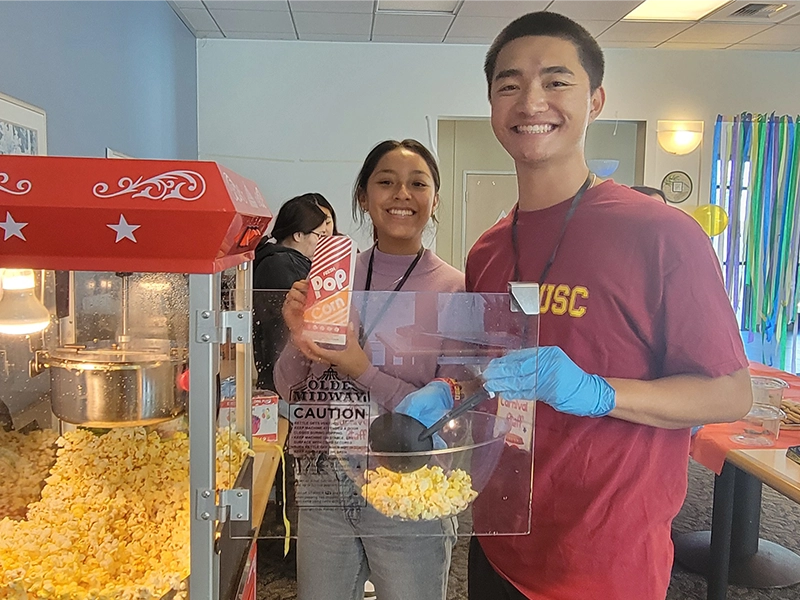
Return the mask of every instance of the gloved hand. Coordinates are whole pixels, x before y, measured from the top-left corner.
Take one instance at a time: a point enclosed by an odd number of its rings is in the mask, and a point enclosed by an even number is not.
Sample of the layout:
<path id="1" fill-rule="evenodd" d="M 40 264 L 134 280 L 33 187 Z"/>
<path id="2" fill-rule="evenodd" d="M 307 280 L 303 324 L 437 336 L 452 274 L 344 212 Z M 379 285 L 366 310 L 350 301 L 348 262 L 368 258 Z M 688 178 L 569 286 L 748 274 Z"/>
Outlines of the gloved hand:
<path id="1" fill-rule="evenodd" d="M 446 381 L 434 380 L 418 390 L 408 395 L 397 405 L 395 412 L 405 414 L 418 420 L 427 427 L 432 425 L 447 412 L 453 408 L 454 402 L 450 386 Z"/>
<path id="2" fill-rule="evenodd" d="M 561 348 L 554 346 L 516 351 L 491 361 L 483 373 L 486 382 L 484 386 L 487 391 L 503 394 L 508 399 L 542 400 L 558 411 L 579 416 L 600 417 L 608 414 L 615 406 L 615 390 L 600 376 L 587 374 L 570 359 Z M 538 382 L 537 379 L 537 352 L 538 354 Z"/>

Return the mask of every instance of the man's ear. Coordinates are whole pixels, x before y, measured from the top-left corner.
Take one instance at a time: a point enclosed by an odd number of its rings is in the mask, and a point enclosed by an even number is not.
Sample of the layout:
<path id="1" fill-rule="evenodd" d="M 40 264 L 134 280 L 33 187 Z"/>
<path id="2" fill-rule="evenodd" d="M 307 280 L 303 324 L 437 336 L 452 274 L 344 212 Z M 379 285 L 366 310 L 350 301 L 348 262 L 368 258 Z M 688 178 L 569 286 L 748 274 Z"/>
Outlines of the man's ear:
<path id="1" fill-rule="evenodd" d="M 605 93 L 604 89 L 601 85 L 591 94 L 590 103 L 589 123 L 593 122 L 601 113 L 605 103 Z"/>

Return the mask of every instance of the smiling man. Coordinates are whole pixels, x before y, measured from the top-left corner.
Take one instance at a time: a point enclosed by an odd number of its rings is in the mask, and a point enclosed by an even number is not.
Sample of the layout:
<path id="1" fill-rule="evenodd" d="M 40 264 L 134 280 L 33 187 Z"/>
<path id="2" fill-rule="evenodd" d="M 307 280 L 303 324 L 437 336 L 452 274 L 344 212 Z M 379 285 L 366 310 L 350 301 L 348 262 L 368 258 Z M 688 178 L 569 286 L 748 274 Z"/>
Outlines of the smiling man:
<path id="1" fill-rule="evenodd" d="M 702 230 L 688 215 L 660 203 L 642 202 L 638 192 L 590 174 L 584 155 L 585 131 L 605 105 L 603 52 L 588 32 L 568 18 L 547 11 L 523 16 L 506 27 L 491 45 L 485 64 L 494 134 L 516 163 L 518 206 L 480 238 L 468 256 L 466 275 L 468 292 L 506 292 L 508 281 L 535 281 L 541 284 L 540 351 L 523 350 L 492 362 L 485 372 L 486 388 L 516 399 L 539 400 L 535 425 L 534 480 L 531 535 L 473 539 L 470 554 L 470 599 L 521 598 L 556 600 L 660 600 L 666 596 L 673 555 L 669 528 L 685 497 L 691 425 L 739 419 L 752 402 L 747 364 L 735 318 L 723 286 L 718 262 Z M 475 523 L 502 512 L 502 501 L 484 492 L 475 503 Z"/>

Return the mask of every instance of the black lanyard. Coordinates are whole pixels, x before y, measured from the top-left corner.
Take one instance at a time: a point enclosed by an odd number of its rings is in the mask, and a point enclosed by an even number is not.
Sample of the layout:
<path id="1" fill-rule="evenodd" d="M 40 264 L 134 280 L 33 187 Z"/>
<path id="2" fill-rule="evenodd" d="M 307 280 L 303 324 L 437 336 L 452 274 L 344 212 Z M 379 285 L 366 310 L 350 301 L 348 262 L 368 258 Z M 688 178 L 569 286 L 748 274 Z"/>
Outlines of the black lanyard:
<path id="1" fill-rule="evenodd" d="M 362 347 L 380 320 L 384 315 L 397 295 L 393 293 L 384 304 L 369 328 L 362 332 L 360 339 Z M 413 260 L 395 287 L 393 292 L 400 291 L 419 262 L 424 252 L 424 247 L 421 247 Z M 373 246 L 369 260 L 365 286 L 365 292 L 370 291 L 374 264 L 375 246 Z M 366 313 L 369 294 L 365 294 L 362 310 L 362 319 L 366 318 Z"/>
<path id="2" fill-rule="evenodd" d="M 574 214 L 581 199 L 584 194 L 591 186 L 596 176 L 590 171 L 585 181 L 577 192 L 573 198 L 566 215 L 560 232 L 551 255 L 546 264 L 537 282 L 542 285 L 550 270 L 555 260 L 559 248 L 564 236 L 568 223 Z M 519 207 L 518 202 L 514 209 L 511 227 L 511 235 L 514 259 L 514 282 L 520 281 L 519 264 L 519 255 L 517 226 Z"/>
<path id="3" fill-rule="evenodd" d="M 393 291 L 400 291 L 415 268 L 420 260 L 424 252 L 424 248 L 422 246 Z M 375 250 L 375 246 L 373 246 L 370 256 L 365 286 L 365 291 L 370 291 L 373 272 Z"/>

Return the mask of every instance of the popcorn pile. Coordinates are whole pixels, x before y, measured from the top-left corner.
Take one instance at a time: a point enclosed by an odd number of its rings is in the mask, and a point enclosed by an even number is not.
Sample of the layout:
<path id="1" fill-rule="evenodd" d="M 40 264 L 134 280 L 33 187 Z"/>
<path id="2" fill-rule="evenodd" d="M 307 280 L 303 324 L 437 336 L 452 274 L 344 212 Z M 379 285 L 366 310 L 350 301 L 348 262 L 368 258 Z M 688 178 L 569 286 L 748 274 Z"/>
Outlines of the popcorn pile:
<path id="1" fill-rule="evenodd" d="M 171 589 L 179 589 L 190 570 L 189 441 L 186 433 L 178 432 L 168 437 L 137 427 L 113 429 L 100 436 L 84 429 L 68 433 L 58 440 L 57 458 L 38 501 L 28 506 L 27 521 L 0 520 L 0 598 L 25 600 L 42 599 L 77 600 L 143 600 L 159 598 Z M 249 451 L 243 437 L 221 431 L 217 437 L 217 448 L 223 450 L 223 472 L 218 474 L 220 485 L 229 482 Z M 226 450 L 226 438 L 234 451 Z"/>
<path id="2" fill-rule="evenodd" d="M 28 505 L 38 499 L 42 488 L 42 484 L 56 458 L 56 448 L 57 432 L 50 430 L 34 431 L 27 435 L 0 430 L 0 483 L 0 518 L 7 517 L 14 519 L 24 519 Z"/>
<path id="3" fill-rule="evenodd" d="M 455 469 L 446 475 L 440 466 L 425 467 L 409 473 L 397 473 L 382 467 L 365 472 L 366 482 L 361 488 L 362 494 L 379 512 L 389 517 L 410 520 L 434 520 L 456 515 L 464 511 L 479 494 L 473 489 L 470 475 L 461 469 Z"/>

